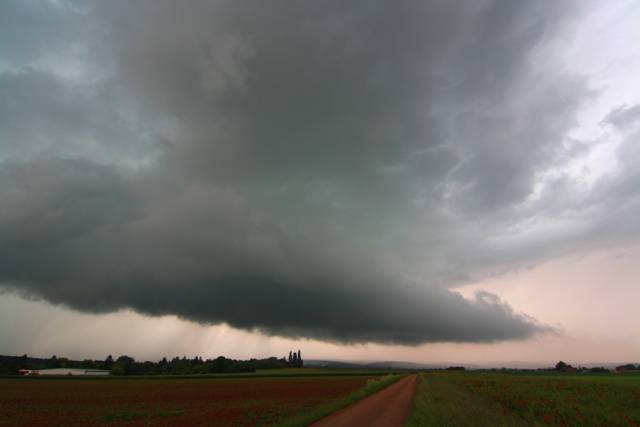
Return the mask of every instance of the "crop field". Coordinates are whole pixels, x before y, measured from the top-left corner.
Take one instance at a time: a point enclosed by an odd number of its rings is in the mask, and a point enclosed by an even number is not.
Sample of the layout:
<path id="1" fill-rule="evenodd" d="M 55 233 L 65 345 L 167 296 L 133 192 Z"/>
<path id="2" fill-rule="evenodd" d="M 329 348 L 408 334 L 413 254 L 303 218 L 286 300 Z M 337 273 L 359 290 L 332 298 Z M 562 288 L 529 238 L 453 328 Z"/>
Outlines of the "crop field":
<path id="1" fill-rule="evenodd" d="M 640 375 L 531 375 L 480 373 L 428 373 L 421 374 L 409 426 L 602 426 L 612 427 L 621 426 L 629 427 L 640 426 Z"/>
<path id="2" fill-rule="evenodd" d="M 300 377 L 187 379 L 0 379 L 0 426 L 102 426 L 106 425 L 149 426 L 189 425 L 194 426 L 267 426 L 318 408 L 346 397 L 356 390 L 363 389 L 372 376 L 317 376 L 313 377 Z"/>

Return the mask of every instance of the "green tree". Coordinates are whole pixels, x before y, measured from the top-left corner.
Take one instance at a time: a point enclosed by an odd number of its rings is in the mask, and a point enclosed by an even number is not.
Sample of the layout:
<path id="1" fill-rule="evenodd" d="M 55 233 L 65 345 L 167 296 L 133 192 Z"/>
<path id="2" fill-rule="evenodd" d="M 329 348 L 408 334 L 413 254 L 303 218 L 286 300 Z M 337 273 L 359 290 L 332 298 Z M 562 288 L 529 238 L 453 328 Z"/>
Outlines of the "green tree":
<path id="1" fill-rule="evenodd" d="M 109 354 L 105 360 L 104 363 L 104 368 L 108 370 L 112 369 L 114 362 L 111 354 Z"/>
<path id="2" fill-rule="evenodd" d="M 60 366 L 60 365 L 56 355 L 54 355 L 47 361 L 46 366 L 46 367 L 52 369 L 61 367 Z"/>
<path id="3" fill-rule="evenodd" d="M 113 375 L 130 375 L 136 372 L 134 370 L 135 359 L 126 355 L 122 355 L 116 360 L 112 367 L 111 371 Z"/>

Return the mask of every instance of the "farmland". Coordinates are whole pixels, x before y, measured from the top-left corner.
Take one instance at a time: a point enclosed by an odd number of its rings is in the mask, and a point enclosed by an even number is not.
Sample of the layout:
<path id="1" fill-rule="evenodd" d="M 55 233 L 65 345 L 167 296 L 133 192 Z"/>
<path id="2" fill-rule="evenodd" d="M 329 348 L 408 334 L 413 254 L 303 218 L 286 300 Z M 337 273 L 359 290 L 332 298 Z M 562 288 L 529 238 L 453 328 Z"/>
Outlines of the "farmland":
<path id="1" fill-rule="evenodd" d="M 0 378 L 0 426 L 167 426 L 178 425 L 201 426 L 251 426 L 294 427 L 305 426 L 317 419 L 385 387 L 403 376 L 363 370 L 281 369 L 245 374 L 228 374 L 211 376 L 90 378 Z M 471 372 L 436 372 L 421 372 L 407 427 L 450 426 L 615 426 L 640 427 L 640 375 Z"/>
<path id="2" fill-rule="evenodd" d="M 365 375 L 348 375 L 336 376 L 318 371 L 315 376 L 294 376 L 295 372 L 289 372 L 290 376 L 276 376 L 224 378 L 90 379 L 0 379 L 0 426 L 48 426 L 52 425 L 81 426 L 123 425 L 130 426 L 200 425 L 215 426 L 263 426 L 272 425 L 305 413 L 312 413 L 342 401 L 362 389 L 376 377 Z"/>
<path id="3" fill-rule="evenodd" d="M 440 373 L 421 374 L 411 417 L 407 426 L 529 426 L 534 425 L 569 426 L 640 426 L 640 375 L 533 375 L 489 373 Z"/>

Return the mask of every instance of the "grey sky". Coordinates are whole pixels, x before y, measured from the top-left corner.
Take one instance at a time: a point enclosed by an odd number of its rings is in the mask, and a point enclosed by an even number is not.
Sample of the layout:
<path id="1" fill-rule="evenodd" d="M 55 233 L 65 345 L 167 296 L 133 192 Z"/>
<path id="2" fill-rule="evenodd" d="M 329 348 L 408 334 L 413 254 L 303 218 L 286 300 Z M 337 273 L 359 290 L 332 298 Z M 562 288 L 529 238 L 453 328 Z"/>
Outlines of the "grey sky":
<path id="1" fill-rule="evenodd" d="M 311 338 L 342 343 L 367 342 L 416 345 L 426 342 L 487 342 L 524 339 L 555 330 L 544 321 L 516 312 L 496 295 L 484 292 L 465 300 L 454 288 L 587 248 L 637 238 L 639 216 L 638 104 L 614 103 L 596 119 L 600 134 L 587 138 L 574 136 L 584 111 L 601 93 L 588 71 L 564 63 L 565 53 L 594 6 L 589 2 L 517 1 L 424 2 L 420 1 L 285 2 L 192 1 L 186 6 L 170 1 L 58 2 L 2 2 L 0 15 L 0 286 L 7 290 L 86 312 L 105 313 L 129 308 L 147 315 L 174 315 L 206 324 L 222 323 L 271 335 Z M 575 166 L 611 141 L 615 169 L 590 180 L 574 172 Z"/>

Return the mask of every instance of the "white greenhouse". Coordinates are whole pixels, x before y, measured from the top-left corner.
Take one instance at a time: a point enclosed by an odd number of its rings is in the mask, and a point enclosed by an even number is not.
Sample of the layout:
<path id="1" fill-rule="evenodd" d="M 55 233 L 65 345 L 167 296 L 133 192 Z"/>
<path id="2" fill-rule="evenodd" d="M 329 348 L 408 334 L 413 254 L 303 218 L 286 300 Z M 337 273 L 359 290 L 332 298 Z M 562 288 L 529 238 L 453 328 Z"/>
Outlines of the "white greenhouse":
<path id="1" fill-rule="evenodd" d="M 54 369 L 47 369 L 35 370 L 29 375 L 54 375 L 61 376 L 59 375 L 70 376 L 100 376 L 109 375 L 109 370 L 87 369 L 58 368 Z"/>

